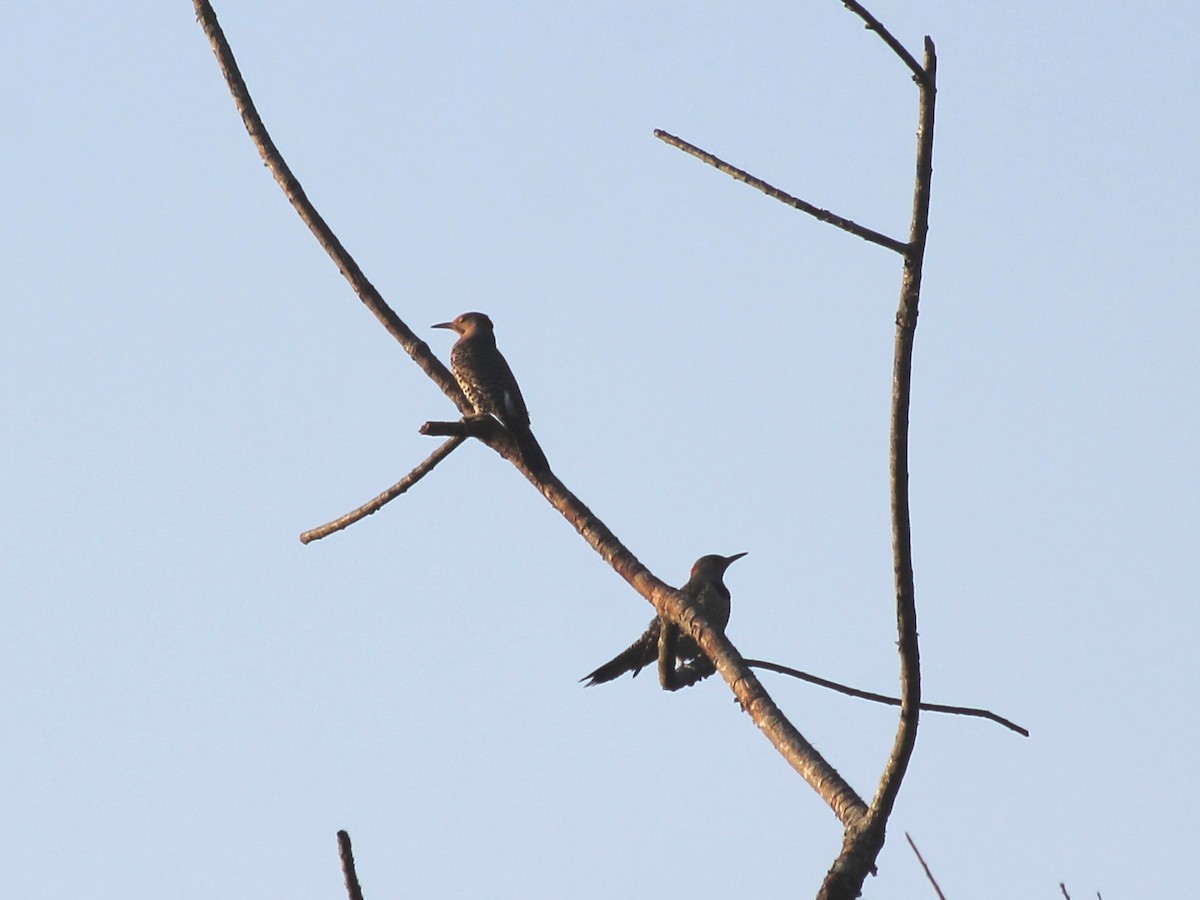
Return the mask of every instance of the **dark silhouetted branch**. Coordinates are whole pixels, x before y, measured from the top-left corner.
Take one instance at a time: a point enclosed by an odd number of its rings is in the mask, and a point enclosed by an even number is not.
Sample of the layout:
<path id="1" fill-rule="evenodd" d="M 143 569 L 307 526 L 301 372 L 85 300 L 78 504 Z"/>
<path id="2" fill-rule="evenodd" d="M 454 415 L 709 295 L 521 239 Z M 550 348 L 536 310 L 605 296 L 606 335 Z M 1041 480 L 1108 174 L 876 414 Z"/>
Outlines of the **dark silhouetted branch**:
<path id="1" fill-rule="evenodd" d="M 928 69 L 922 67 L 905 47 L 868 11 L 860 4 L 851 0 L 843 0 L 844 6 L 864 20 L 868 29 L 875 32 L 893 51 L 905 64 L 912 71 L 914 80 L 919 85 L 932 80 L 932 76 Z"/>
<path id="2" fill-rule="evenodd" d="M 300 534 L 300 541 L 305 544 L 321 539 L 343 529 L 365 517 L 372 514 L 392 500 L 404 493 L 429 472 L 465 440 L 465 436 L 457 436 L 439 446 L 430 456 L 396 484 L 356 509 L 330 522 Z"/>
<path id="3" fill-rule="evenodd" d="M 853 697 L 891 706 L 901 706 L 901 699 L 855 688 L 789 667 L 767 661 L 747 659 L 746 664 L 752 668 L 760 668 L 782 674 Z M 920 706 L 921 711 L 985 718 L 1026 737 L 1030 736 L 1028 730 L 1005 718 L 985 709 L 922 702 Z"/>
<path id="4" fill-rule="evenodd" d="M 508 435 L 487 444 L 514 463 L 555 509 L 574 526 L 587 543 L 668 621 L 678 624 L 699 646 L 727 682 L 741 706 L 789 764 L 806 779 L 848 828 L 861 820 L 867 805 L 790 723 L 723 633 L 711 627 L 680 593 L 654 576 L 552 472 L 539 479 L 525 467 Z M 373 288 L 334 235 L 313 208 L 267 134 L 243 82 L 232 53 L 207 0 L 194 0 L 198 19 L 207 34 L 252 140 L 291 202 L 366 305 L 465 415 L 472 411 L 450 371 L 419 341 Z M 444 426 L 470 431 L 473 426 L 429 422 L 427 427 Z"/>
<path id="5" fill-rule="evenodd" d="M 835 226 L 868 241 L 902 254 L 906 253 L 907 245 L 888 236 L 868 228 L 793 196 L 697 147 L 685 140 L 660 129 L 656 129 L 653 134 L 661 140 L 692 155 L 722 172 L 759 190 L 768 195 L 821 221 Z"/>
<path id="6" fill-rule="evenodd" d="M 391 309 L 313 206 L 273 142 L 255 107 L 232 52 L 208 0 L 193 0 L 198 20 L 209 39 L 248 133 L 268 168 L 299 215 L 365 305 L 422 369 L 465 414 L 472 411 L 450 371 Z"/>
<path id="7" fill-rule="evenodd" d="M 945 896 L 940 888 L 930 869 L 909 833 L 905 832 L 906 839 L 917 858 L 927 878 L 933 887 L 939 900 L 946 900 Z"/>
<path id="8" fill-rule="evenodd" d="M 350 838 L 346 831 L 342 830 L 337 833 L 338 846 L 345 883 L 349 900 L 363 900 L 362 890 L 357 876 Z"/>
<path id="9" fill-rule="evenodd" d="M 886 827 L 915 745 L 921 705 L 920 662 L 911 543 L 911 522 L 909 502 L 908 444 L 913 344 L 917 320 L 930 206 L 936 94 L 936 52 L 932 39 L 924 37 L 924 67 L 917 66 L 912 58 L 873 17 L 867 23 L 916 73 L 919 92 L 916 167 L 910 236 L 906 252 L 896 322 L 891 413 L 890 466 L 893 555 L 901 677 L 901 706 L 897 732 L 875 796 L 863 821 L 845 832 L 842 850 L 823 882 L 817 900 L 852 900 L 860 896 L 864 879 L 873 869 L 885 839 Z M 864 18 L 868 15 L 857 3 L 846 2 L 847 7 Z"/>

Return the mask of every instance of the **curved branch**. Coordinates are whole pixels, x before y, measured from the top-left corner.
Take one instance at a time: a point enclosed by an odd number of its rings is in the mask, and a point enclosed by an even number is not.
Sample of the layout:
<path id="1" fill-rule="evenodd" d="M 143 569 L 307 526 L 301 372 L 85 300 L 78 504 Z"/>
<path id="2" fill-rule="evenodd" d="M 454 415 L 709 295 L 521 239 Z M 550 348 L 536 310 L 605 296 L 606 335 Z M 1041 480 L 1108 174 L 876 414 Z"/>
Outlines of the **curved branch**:
<path id="1" fill-rule="evenodd" d="M 551 503 L 573 526 L 594 550 L 669 621 L 676 623 L 694 639 L 726 680 L 742 707 L 793 768 L 802 775 L 825 800 L 847 828 L 859 823 L 866 811 L 866 804 L 789 722 L 725 636 L 709 626 L 680 593 L 654 576 L 579 499 L 550 472 L 538 477 L 525 468 L 509 436 L 472 434 L 512 461 Z M 366 305 L 465 414 L 471 410 L 449 371 L 389 308 L 309 202 L 267 134 L 238 71 L 233 55 L 207 0 L 194 0 L 197 16 L 210 40 L 250 135 L 286 195 Z M 446 427 L 458 437 L 456 423 L 428 423 L 436 427 Z"/>
<path id="2" fill-rule="evenodd" d="M 303 532 L 299 537 L 300 541 L 305 544 L 321 539 L 339 531 L 377 511 L 392 500 L 404 493 L 429 472 L 443 459 L 466 440 L 466 435 L 454 436 L 444 443 L 424 461 L 397 483 L 358 508 L 316 528 Z"/>
<path id="3" fill-rule="evenodd" d="M 886 827 L 915 745 L 921 702 L 920 665 L 912 558 L 908 478 L 908 440 L 913 342 L 916 328 L 930 205 L 936 90 L 936 52 L 931 38 L 925 37 L 925 64 L 917 81 L 919 92 L 919 119 L 915 185 L 909 246 L 905 256 L 895 336 L 890 454 L 894 576 L 897 608 L 898 647 L 901 659 L 901 713 L 893 747 L 868 813 L 857 826 L 846 830 L 842 850 L 826 877 L 818 896 L 819 900 L 850 900 L 859 896 L 865 876 L 871 871 L 885 838 Z M 896 50 L 894 39 L 880 26 L 871 26 Z M 896 51 L 912 69 L 911 55 Z M 861 6 L 847 2 L 847 6 L 862 15 Z"/>
<path id="4" fill-rule="evenodd" d="M 759 668 L 785 675 L 853 697 L 891 706 L 900 706 L 902 701 L 898 698 L 858 689 L 789 667 L 763 660 L 748 659 L 744 662 L 752 668 Z M 994 722 L 1025 737 L 1029 737 L 1029 731 L 1013 722 L 986 709 L 921 702 L 920 709 L 924 711 L 983 718 Z"/>
<path id="5" fill-rule="evenodd" d="M 194 0 L 197 18 L 209 40 L 246 128 L 262 159 L 303 221 L 309 228 L 361 300 L 418 365 L 456 405 L 464 415 L 473 411 L 450 371 L 391 309 L 314 207 L 274 144 L 255 107 L 232 52 L 208 0 Z"/>
<path id="6" fill-rule="evenodd" d="M 901 659 L 901 723 L 891 757 L 872 806 L 871 819 L 887 820 L 915 743 L 921 696 L 919 650 L 912 557 L 909 497 L 908 452 L 912 359 L 929 217 L 936 88 L 936 57 L 933 42 L 925 37 L 925 79 L 920 86 L 918 142 L 913 212 L 910 236 L 910 253 L 906 256 L 899 308 L 896 317 L 895 357 L 893 379 L 891 461 L 893 544 L 899 647 Z"/>

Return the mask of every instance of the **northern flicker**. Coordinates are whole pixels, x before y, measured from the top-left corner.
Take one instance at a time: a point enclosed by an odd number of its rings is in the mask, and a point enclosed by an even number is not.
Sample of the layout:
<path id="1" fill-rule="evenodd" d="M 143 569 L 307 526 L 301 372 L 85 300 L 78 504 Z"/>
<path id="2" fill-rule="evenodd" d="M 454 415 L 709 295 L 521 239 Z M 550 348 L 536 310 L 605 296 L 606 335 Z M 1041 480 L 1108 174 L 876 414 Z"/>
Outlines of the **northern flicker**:
<path id="1" fill-rule="evenodd" d="M 507 362 L 496 346 L 493 323 L 487 315 L 479 312 L 466 312 L 452 320 L 431 327 L 450 329 L 460 335 L 450 353 L 451 369 L 461 389 L 474 408 L 476 416 L 493 416 L 503 424 L 512 436 L 528 468 L 536 474 L 547 473 L 549 469 L 548 461 L 530 429 L 530 417 L 517 382 Z"/>
<path id="2" fill-rule="evenodd" d="M 697 606 L 712 627 L 724 631 L 730 617 L 730 592 L 722 580 L 729 565 L 747 554 L 743 552 L 731 556 L 707 555 L 698 559 L 692 568 L 689 580 L 679 590 Z M 654 663 L 659 658 L 659 642 L 663 624 L 661 618 L 656 617 L 641 637 L 623 652 L 585 677 L 588 686 L 605 683 L 615 679 L 630 670 L 634 677 L 646 666 Z M 676 659 L 685 665 L 695 663 L 697 680 L 713 671 L 711 664 L 690 637 L 679 634 L 675 651 Z"/>

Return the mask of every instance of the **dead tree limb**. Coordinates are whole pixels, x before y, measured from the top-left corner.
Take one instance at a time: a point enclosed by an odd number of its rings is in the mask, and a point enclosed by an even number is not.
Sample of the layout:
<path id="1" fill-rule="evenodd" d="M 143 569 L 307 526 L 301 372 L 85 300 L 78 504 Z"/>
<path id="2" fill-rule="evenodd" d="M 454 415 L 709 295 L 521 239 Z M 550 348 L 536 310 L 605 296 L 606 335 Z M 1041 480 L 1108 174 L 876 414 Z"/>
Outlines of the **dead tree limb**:
<path id="1" fill-rule="evenodd" d="M 728 684 L 739 703 L 780 754 L 816 790 L 848 829 L 862 820 L 867 805 L 786 718 L 726 636 L 710 626 L 685 596 L 653 575 L 582 502 L 551 473 L 540 479 L 527 470 L 510 438 L 474 435 L 511 461 L 614 570 L 655 607 L 657 613 L 693 638 Z M 451 374 L 385 302 L 316 211 L 274 145 L 253 104 L 231 50 L 208 0 L 194 0 L 197 17 L 210 41 L 248 132 L 289 200 L 364 303 L 426 373 L 466 415 L 470 407 Z"/>
<path id="2" fill-rule="evenodd" d="M 921 701 L 920 666 L 912 559 L 908 480 L 908 440 L 912 357 L 929 217 L 936 90 L 936 55 L 933 40 L 925 36 L 923 65 L 862 5 L 852 0 L 843 0 L 845 6 L 864 21 L 910 70 L 919 92 L 916 173 L 909 240 L 902 243 L 784 192 L 679 138 L 658 129 L 656 136 L 730 175 L 805 213 L 900 254 L 904 258 L 899 308 L 896 314 L 890 436 L 891 507 L 896 604 L 901 683 L 900 716 L 894 744 L 871 806 L 863 819 L 848 823 L 841 852 L 827 875 L 818 897 L 822 900 L 850 900 L 859 896 L 865 876 L 874 870 L 875 861 L 883 845 L 887 823 L 915 744 Z"/>
<path id="3" fill-rule="evenodd" d="M 892 394 L 890 458 L 894 572 L 897 612 L 898 645 L 901 663 L 901 713 L 892 751 L 864 822 L 847 829 L 842 852 L 831 867 L 818 897 L 850 900 L 859 896 L 865 876 L 874 869 L 875 861 L 884 842 L 888 821 L 915 745 L 921 699 L 920 662 L 911 543 L 911 522 L 909 501 L 908 446 L 912 358 L 930 210 L 936 91 L 936 52 L 932 39 L 924 37 L 924 66 L 918 68 L 910 55 L 897 50 L 898 42 L 872 18 L 867 22 L 914 72 L 919 91 L 916 171 L 909 245 L 905 255 L 899 306 L 897 311 Z M 845 4 L 866 18 L 857 3 Z"/>
<path id="4" fill-rule="evenodd" d="M 785 675 L 856 698 L 887 705 L 898 706 L 902 703 L 901 699 L 859 689 L 804 672 L 797 669 L 772 662 L 748 658 L 745 663 L 752 668 L 759 668 Z M 1029 737 L 1029 730 L 989 710 L 978 708 L 921 702 L 919 707 L 922 711 L 983 718 L 994 722 L 1025 737 Z"/>
<path id="5" fill-rule="evenodd" d="M 424 461 L 394 485 L 361 506 L 323 525 L 300 534 L 300 541 L 305 544 L 321 539 L 339 531 L 377 511 L 389 502 L 408 490 L 435 467 L 444 458 L 466 440 L 466 434 L 452 437 L 440 446 Z"/>
<path id="6" fill-rule="evenodd" d="M 656 129 L 653 133 L 658 139 L 687 153 L 735 179 L 759 190 L 771 197 L 819 220 L 900 254 L 905 254 L 908 245 L 889 236 L 864 226 L 792 195 L 696 146 L 685 140 L 661 129 Z"/>

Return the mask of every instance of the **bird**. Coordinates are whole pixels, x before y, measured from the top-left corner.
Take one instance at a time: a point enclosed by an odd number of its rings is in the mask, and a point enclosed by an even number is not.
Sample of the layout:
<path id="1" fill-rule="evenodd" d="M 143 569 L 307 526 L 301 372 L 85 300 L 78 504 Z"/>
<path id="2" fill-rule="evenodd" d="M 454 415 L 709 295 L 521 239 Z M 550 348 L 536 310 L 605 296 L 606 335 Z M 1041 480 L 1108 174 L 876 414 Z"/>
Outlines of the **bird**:
<path id="1" fill-rule="evenodd" d="M 449 321 L 431 327 L 454 330 L 459 336 L 450 353 L 451 370 L 464 394 L 473 407 L 476 416 L 491 416 L 499 420 L 512 436 L 527 467 L 536 474 L 549 473 L 549 463 L 530 429 L 530 417 L 520 389 L 506 360 L 497 348 L 493 323 L 486 314 L 479 312 L 466 312 Z"/>
<path id="2" fill-rule="evenodd" d="M 693 565 L 689 580 L 679 590 L 695 604 L 711 626 L 723 632 L 730 618 L 730 592 L 722 579 L 729 565 L 747 554 L 743 552 L 729 556 L 713 555 L 702 556 Z M 612 681 L 629 670 L 634 677 L 646 666 L 654 663 L 659 657 L 659 643 L 663 621 L 657 616 L 642 635 L 627 649 L 580 680 L 587 682 L 587 687 Z M 707 667 L 694 681 L 713 672 L 711 665 L 691 638 L 685 635 L 679 635 L 675 653 L 676 659 L 685 665 L 697 660 L 703 660 Z"/>

